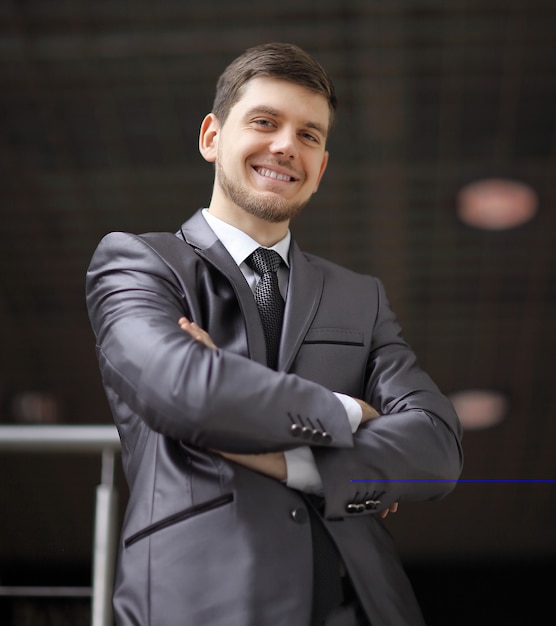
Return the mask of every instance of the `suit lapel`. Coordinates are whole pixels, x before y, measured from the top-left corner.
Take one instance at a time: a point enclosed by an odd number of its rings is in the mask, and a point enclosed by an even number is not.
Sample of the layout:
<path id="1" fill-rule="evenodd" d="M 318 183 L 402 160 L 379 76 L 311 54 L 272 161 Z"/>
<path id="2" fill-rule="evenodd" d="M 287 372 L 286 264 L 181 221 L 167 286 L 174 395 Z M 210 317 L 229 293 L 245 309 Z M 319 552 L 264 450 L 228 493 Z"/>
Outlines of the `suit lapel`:
<path id="1" fill-rule="evenodd" d="M 293 240 L 290 249 L 290 271 L 278 365 L 279 370 L 287 371 L 291 366 L 316 313 L 323 288 L 323 274 L 311 264 Z M 197 254 L 207 261 L 228 278 L 237 296 L 245 321 L 250 358 L 266 365 L 266 346 L 261 321 L 253 295 L 239 268 L 203 217 L 200 210 L 186 222 L 182 225 L 181 232 L 184 239 L 195 248 Z"/>
<path id="2" fill-rule="evenodd" d="M 266 344 L 258 310 L 250 288 L 240 270 L 233 259 L 207 223 L 200 210 L 186 222 L 181 226 L 181 233 L 186 242 L 195 248 L 196 253 L 206 261 L 212 265 L 228 279 L 235 292 L 244 317 L 250 358 L 266 365 Z"/>
<path id="3" fill-rule="evenodd" d="M 315 316 L 321 297 L 323 286 L 323 274 L 310 263 L 293 240 L 290 249 L 290 272 L 279 358 L 279 369 L 287 371 L 290 367 Z"/>

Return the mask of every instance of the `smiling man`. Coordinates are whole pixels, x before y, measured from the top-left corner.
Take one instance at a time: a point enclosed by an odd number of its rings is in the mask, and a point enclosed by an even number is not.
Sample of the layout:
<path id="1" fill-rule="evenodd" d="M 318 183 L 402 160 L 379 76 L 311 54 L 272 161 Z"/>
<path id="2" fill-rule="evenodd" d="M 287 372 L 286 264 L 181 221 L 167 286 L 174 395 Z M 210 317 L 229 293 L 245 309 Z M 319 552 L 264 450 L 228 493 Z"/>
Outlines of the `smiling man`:
<path id="1" fill-rule="evenodd" d="M 252 228 L 272 231 L 270 246 L 286 234 L 289 221 L 302 209 L 317 190 L 328 160 L 328 154 L 325 149 L 330 115 L 329 105 L 323 96 L 295 83 L 270 77 L 258 77 L 250 80 L 243 88 L 241 98 L 231 109 L 225 119 L 221 121 L 214 112 L 206 117 L 201 127 L 200 150 L 206 160 L 215 162 L 216 168 L 215 185 L 209 212 L 228 222 L 249 222 Z"/>
<path id="2" fill-rule="evenodd" d="M 317 190 L 328 163 L 327 139 L 335 118 L 336 98 L 331 80 L 317 61 L 293 44 L 268 44 L 249 49 L 228 66 L 218 81 L 213 109 L 201 123 L 199 151 L 216 168 L 210 204 L 187 220 L 177 233 L 110 233 L 98 246 L 87 273 L 87 301 L 105 389 L 122 442 L 122 458 L 130 495 L 122 530 L 114 595 L 115 618 L 118 626 L 418 626 L 424 623 L 418 605 L 382 519 L 405 500 L 433 500 L 449 494 L 462 468 L 460 424 L 450 404 L 418 363 L 402 336 L 379 279 L 351 271 L 300 250 L 291 237 L 290 223 Z"/>

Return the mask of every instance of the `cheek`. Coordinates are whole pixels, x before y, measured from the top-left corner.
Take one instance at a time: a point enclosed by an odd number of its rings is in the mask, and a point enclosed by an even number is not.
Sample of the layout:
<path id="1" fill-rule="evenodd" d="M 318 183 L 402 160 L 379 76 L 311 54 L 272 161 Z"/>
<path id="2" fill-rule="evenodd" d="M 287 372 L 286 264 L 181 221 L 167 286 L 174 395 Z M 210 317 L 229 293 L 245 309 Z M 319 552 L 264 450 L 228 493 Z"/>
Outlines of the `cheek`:
<path id="1" fill-rule="evenodd" d="M 315 180 L 317 185 L 319 184 L 326 170 L 328 162 L 328 153 L 323 154 L 325 155 L 320 156 L 317 161 L 316 168 L 316 176 Z"/>
<path id="2" fill-rule="evenodd" d="M 317 185 L 320 179 L 321 175 L 321 160 L 316 160 L 311 163 L 310 176 L 310 181 L 313 185 Z"/>

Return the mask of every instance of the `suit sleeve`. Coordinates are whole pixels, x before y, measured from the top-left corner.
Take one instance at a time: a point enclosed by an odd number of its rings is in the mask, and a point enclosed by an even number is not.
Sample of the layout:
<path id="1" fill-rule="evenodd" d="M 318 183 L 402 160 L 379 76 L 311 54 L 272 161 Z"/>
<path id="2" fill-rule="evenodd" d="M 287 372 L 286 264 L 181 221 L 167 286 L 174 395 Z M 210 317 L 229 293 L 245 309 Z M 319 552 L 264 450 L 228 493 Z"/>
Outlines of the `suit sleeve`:
<path id="1" fill-rule="evenodd" d="M 360 426 L 354 436 L 354 448 L 329 450 L 313 449 L 318 469 L 323 481 L 327 517 L 332 518 L 373 513 L 386 508 L 396 501 L 434 499 L 443 497 L 454 488 L 462 469 L 461 426 L 452 405 L 426 373 L 420 367 L 414 353 L 402 337 L 400 328 L 387 300 L 383 285 L 376 280 L 377 314 L 374 323 L 368 364 L 364 399 L 381 413 L 381 417 L 371 420 Z"/>
<path id="2" fill-rule="evenodd" d="M 197 342 L 178 327 L 177 320 L 184 314 L 195 321 L 199 319 L 195 285 L 198 257 L 191 252 L 189 265 L 180 268 L 180 277 L 167 261 L 141 237 L 123 233 L 111 233 L 102 240 L 93 256 L 87 274 L 86 287 L 89 316 L 97 343 L 97 350 L 103 382 L 111 401 L 116 421 L 119 414 L 128 415 L 129 409 L 155 431 L 200 447 L 240 453 L 257 453 L 288 449 L 299 445 L 299 438 L 293 435 L 291 416 L 299 414 L 320 419 L 329 436 L 322 444 L 328 447 L 354 445 L 348 422 L 332 418 L 344 409 L 333 393 L 321 386 L 291 374 L 275 372 L 245 357 L 223 350 L 212 350 Z M 117 408 L 128 405 L 126 410 Z"/>

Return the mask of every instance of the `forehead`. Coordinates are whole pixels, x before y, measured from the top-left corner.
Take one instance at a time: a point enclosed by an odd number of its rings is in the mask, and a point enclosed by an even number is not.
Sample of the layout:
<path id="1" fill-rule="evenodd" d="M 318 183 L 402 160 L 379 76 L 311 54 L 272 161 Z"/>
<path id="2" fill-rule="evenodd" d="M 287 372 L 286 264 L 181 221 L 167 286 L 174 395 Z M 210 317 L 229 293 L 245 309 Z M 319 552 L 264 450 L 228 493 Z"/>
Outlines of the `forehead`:
<path id="1" fill-rule="evenodd" d="M 316 93 L 301 85 L 286 80 L 269 77 L 256 77 L 245 83 L 239 99 L 232 108 L 231 113 L 235 108 L 235 113 L 241 116 L 256 108 L 274 110 L 282 116 L 292 116 L 313 124 L 328 128 L 330 117 L 330 112 L 328 102 L 324 95 Z"/>

